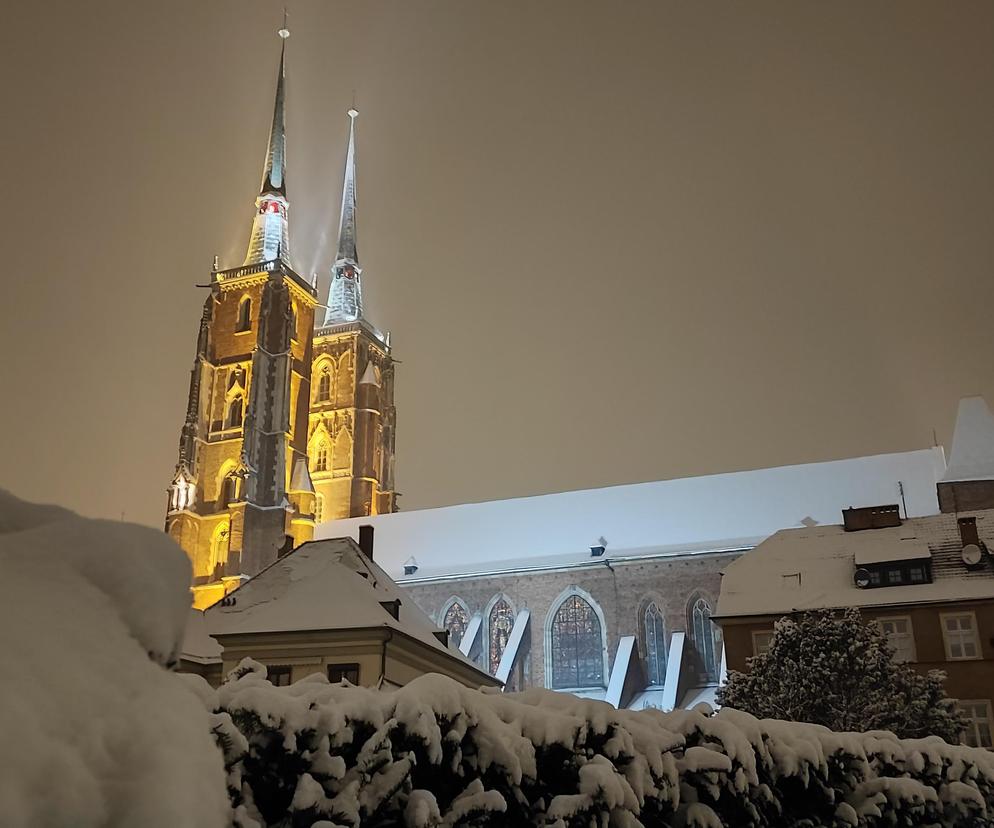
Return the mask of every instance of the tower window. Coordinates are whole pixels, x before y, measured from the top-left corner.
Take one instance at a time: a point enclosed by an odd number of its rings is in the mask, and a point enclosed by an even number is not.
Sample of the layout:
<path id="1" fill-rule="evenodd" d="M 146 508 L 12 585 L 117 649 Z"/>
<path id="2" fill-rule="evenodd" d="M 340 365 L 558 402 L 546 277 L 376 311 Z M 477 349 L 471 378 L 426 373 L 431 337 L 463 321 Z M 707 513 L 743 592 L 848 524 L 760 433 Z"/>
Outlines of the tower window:
<path id="1" fill-rule="evenodd" d="M 237 396 L 230 401 L 227 408 L 225 428 L 237 428 L 242 426 L 244 409 L 242 396 Z"/>
<path id="2" fill-rule="evenodd" d="M 331 384 L 332 380 L 330 367 L 326 364 L 322 367 L 318 382 L 317 402 L 328 402 L 331 398 Z"/>
<path id="3" fill-rule="evenodd" d="M 315 495 L 314 518 L 316 523 L 320 523 L 323 519 L 324 507 L 324 498 L 320 493 Z"/>
<path id="4" fill-rule="evenodd" d="M 322 441 L 318 446 L 315 456 L 314 465 L 314 471 L 319 472 L 327 471 L 328 467 L 328 444 Z"/>
<path id="5" fill-rule="evenodd" d="M 251 297 L 245 296 L 240 301 L 238 309 L 238 317 L 236 329 L 237 332 L 247 331 L 251 329 Z"/>

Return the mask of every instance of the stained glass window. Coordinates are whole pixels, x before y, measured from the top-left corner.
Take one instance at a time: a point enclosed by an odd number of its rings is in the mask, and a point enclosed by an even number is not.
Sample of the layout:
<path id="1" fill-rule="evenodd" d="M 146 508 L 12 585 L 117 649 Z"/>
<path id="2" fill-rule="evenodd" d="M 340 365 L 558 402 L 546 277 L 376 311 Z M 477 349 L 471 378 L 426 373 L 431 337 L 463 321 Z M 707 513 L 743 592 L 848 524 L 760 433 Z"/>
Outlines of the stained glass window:
<path id="1" fill-rule="evenodd" d="M 459 647 L 466 632 L 469 622 L 469 616 L 464 606 L 458 601 L 454 601 L 445 612 L 442 623 L 443 628 L 449 632 L 449 639 L 452 646 Z"/>
<path id="2" fill-rule="evenodd" d="M 655 602 L 651 602 L 645 609 L 644 618 L 644 643 L 649 684 L 660 685 L 664 684 L 666 667 L 665 628 L 663 617 Z"/>
<path id="3" fill-rule="evenodd" d="M 502 655 L 507 645 L 514 621 L 514 614 L 512 608 L 506 600 L 501 598 L 492 606 L 488 620 L 488 636 L 489 646 L 488 650 L 489 662 L 489 668 L 491 675 L 495 675 L 499 666 Z"/>
<path id="4" fill-rule="evenodd" d="M 559 607 L 553 619 L 551 629 L 552 687 L 558 689 L 604 686 L 603 650 L 601 627 L 598 617 L 589 603 L 578 595 L 569 596 Z"/>
<path id="5" fill-rule="evenodd" d="M 716 638 L 711 619 L 711 605 L 702 597 L 697 599 L 692 608 L 691 626 L 692 634 L 697 651 L 703 664 L 704 673 L 707 681 L 712 682 L 717 681 L 716 646 Z"/>

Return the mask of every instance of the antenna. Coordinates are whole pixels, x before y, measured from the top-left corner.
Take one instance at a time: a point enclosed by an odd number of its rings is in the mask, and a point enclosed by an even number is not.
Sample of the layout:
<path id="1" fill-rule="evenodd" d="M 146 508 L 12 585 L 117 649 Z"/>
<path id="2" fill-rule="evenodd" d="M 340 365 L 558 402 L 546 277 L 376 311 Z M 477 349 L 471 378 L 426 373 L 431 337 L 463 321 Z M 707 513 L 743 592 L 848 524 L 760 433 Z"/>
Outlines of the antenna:
<path id="1" fill-rule="evenodd" d="M 289 37 L 290 33 L 287 26 L 287 10 L 285 6 L 283 12 L 283 23 L 282 28 L 278 30 L 278 34 L 281 39 L 285 40 Z"/>

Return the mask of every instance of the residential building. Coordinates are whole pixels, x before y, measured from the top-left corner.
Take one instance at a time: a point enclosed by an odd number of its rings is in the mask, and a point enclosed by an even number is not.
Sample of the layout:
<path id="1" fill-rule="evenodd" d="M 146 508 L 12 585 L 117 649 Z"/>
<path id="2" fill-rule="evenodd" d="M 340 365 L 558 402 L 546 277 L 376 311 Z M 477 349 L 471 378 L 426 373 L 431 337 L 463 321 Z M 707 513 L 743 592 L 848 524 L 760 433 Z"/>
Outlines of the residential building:
<path id="1" fill-rule="evenodd" d="M 946 689 L 970 718 L 971 726 L 965 737 L 970 743 L 993 748 L 991 724 L 994 701 L 994 417 L 981 397 L 971 397 L 960 402 L 949 467 L 936 485 L 941 514 L 907 517 L 896 504 L 843 510 L 841 524 L 818 524 L 782 530 L 727 566 L 723 576 L 715 620 L 722 628 L 728 669 L 746 671 L 749 659 L 768 648 L 776 620 L 807 610 L 858 607 L 868 622 L 878 624 L 890 641 L 896 657 L 922 671 L 939 668 L 947 673 Z"/>

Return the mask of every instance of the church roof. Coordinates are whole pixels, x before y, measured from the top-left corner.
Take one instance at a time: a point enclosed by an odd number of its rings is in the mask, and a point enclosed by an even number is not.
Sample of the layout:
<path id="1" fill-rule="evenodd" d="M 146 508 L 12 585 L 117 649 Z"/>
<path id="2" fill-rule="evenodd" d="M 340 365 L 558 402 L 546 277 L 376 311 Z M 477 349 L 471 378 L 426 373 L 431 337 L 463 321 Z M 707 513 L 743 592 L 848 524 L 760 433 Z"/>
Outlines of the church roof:
<path id="1" fill-rule="evenodd" d="M 960 399 L 954 432 L 949 464 L 942 482 L 956 482 L 976 480 L 994 480 L 994 416 L 983 397 L 973 396 Z"/>
<path id="2" fill-rule="evenodd" d="M 318 525 L 317 536 L 355 534 L 365 522 L 376 527 L 377 561 L 400 583 L 534 569 L 603 565 L 604 561 L 749 549 L 782 528 L 837 523 L 844 507 L 901 502 L 901 486 L 909 515 L 929 515 L 938 512 L 935 485 L 945 468 L 942 448 L 568 492 L 342 520 Z M 589 548 L 603 535 L 608 550 L 602 557 L 592 558 Z M 417 572 L 405 577 L 402 563 L 412 556 L 420 563 Z"/>
<path id="3" fill-rule="evenodd" d="M 471 664 L 457 649 L 444 646 L 434 634 L 439 629 L 375 562 L 369 560 L 349 537 L 305 543 L 252 578 L 229 595 L 230 603 L 213 605 L 206 612 L 207 628 L 211 635 L 382 628 L 399 631 L 466 664 Z M 400 600 L 397 618 L 383 605 Z"/>

